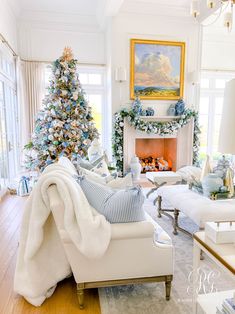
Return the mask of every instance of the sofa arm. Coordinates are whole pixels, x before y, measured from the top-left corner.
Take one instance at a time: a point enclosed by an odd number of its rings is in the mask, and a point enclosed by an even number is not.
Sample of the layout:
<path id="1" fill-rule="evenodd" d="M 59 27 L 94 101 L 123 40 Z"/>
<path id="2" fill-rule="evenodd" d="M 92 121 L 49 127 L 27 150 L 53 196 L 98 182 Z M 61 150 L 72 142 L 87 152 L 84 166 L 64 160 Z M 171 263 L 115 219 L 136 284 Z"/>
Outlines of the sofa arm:
<path id="1" fill-rule="evenodd" d="M 111 238 L 115 240 L 116 239 L 139 238 L 146 238 L 153 237 L 154 235 L 154 230 L 155 230 L 154 226 L 151 222 L 147 221 L 141 221 L 141 222 L 121 223 L 119 223 L 111 224 Z"/>

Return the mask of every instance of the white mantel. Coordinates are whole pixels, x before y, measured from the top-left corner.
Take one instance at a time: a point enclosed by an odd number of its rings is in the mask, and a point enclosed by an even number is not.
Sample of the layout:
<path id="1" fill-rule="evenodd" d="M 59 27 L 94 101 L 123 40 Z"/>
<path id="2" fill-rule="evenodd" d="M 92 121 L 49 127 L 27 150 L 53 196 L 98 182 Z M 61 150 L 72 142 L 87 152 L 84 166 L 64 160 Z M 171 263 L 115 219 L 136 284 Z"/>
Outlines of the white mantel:
<path id="1" fill-rule="evenodd" d="M 124 141 L 123 145 L 124 151 L 124 171 L 127 171 L 129 167 L 131 159 L 135 154 L 135 140 L 139 138 L 155 139 L 166 138 L 177 138 L 177 155 L 176 170 L 185 165 L 192 165 L 193 155 L 193 136 L 194 124 L 193 119 L 187 124 L 185 126 L 178 130 L 177 134 L 173 135 L 166 135 L 162 136 L 153 134 L 149 134 L 145 132 L 139 131 L 129 124 L 128 120 L 125 117 L 124 122 Z M 153 121 L 171 121 L 174 119 L 178 119 L 181 117 L 160 116 L 156 117 L 150 116 L 148 117 L 141 117 L 141 119 L 150 119 Z"/>

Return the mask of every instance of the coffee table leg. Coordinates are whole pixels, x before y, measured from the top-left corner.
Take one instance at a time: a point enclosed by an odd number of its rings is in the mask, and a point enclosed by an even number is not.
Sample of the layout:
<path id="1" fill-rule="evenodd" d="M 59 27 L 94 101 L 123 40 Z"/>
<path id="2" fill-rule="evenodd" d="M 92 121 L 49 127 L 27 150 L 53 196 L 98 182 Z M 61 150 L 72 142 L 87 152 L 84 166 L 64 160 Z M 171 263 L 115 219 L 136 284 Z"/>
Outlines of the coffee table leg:
<path id="1" fill-rule="evenodd" d="M 146 194 L 147 199 L 149 196 L 150 195 L 155 192 L 158 188 L 158 186 L 157 186 L 153 188 Z"/>
<path id="2" fill-rule="evenodd" d="M 173 228 L 174 228 L 173 233 L 174 235 L 178 235 L 178 229 L 177 231 L 178 227 L 178 223 L 179 211 L 178 209 L 174 209 L 174 213 Z"/>
<path id="3" fill-rule="evenodd" d="M 159 195 L 157 199 L 158 205 L 158 217 L 161 218 L 162 217 L 161 213 L 162 207 L 162 197 L 160 196 Z"/>

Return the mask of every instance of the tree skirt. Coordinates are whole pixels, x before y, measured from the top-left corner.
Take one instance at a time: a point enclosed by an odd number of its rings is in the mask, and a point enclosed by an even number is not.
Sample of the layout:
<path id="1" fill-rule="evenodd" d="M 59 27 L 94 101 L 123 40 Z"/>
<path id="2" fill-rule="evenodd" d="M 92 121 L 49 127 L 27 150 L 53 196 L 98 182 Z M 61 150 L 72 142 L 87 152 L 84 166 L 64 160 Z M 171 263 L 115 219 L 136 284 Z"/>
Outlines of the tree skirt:
<path id="1" fill-rule="evenodd" d="M 192 313 L 192 282 L 190 278 L 190 273 L 192 270 L 192 258 L 193 242 L 191 238 L 181 232 L 175 237 L 172 233 L 172 226 L 171 221 L 168 217 L 157 218 L 156 209 L 153 205 L 152 201 L 155 195 L 151 195 L 150 200 L 146 200 L 145 207 L 146 211 L 154 218 L 171 237 L 175 248 L 175 269 L 170 302 L 165 300 L 165 287 L 164 283 L 155 283 L 104 288 L 99 288 L 99 295 L 102 314 L 155 314 L 159 313 L 164 314 L 185 314 Z M 201 263 L 201 270 L 208 275 L 210 271 L 214 271 L 214 289 L 220 291 L 234 289 L 234 283 L 229 275 L 222 272 L 220 268 L 215 265 L 207 256 Z M 197 226 L 187 217 L 181 217 L 180 224 L 186 229 L 193 232 L 197 230 Z M 210 292 L 211 287 L 211 283 L 205 282 L 204 287 L 205 291 L 200 293 Z"/>

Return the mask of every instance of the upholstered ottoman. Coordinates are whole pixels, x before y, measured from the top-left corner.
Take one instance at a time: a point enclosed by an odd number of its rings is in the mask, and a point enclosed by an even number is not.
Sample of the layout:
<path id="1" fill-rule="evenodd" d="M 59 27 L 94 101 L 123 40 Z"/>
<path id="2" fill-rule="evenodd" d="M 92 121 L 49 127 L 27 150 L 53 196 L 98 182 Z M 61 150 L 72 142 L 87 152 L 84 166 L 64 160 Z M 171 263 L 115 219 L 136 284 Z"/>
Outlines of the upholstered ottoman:
<path id="1" fill-rule="evenodd" d="M 167 214 L 166 211 L 170 211 L 174 213 L 174 233 L 177 234 L 177 229 L 184 231 L 178 224 L 178 216 L 180 212 L 184 213 L 187 216 L 196 224 L 202 229 L 204 228 L 205 222 L 212 221 L 235 221 L 235 199 L 217 200 L 212 200 L 196 192 L 190 190 L 187 185 L 174 185 L 172 186 L 164 186 L 159 188 L 157 192 L 158 194 L 158 213 L 160 218 L 162 214 Z M 162 209 L 162 203 L 165 199 L 172 207 L 169 209 Z"/>
<path id="2" fill-rule="evenodd" d="M 157 190 L 162 186 L 168 184 L 166 185 L 171 185 L 180 183 L 182 182 L 182 178 L 181 175 L 177 174 L 176 172 L 170 171 L 161 171 L 157 172 L 146 172 L 146 177 L 151 183 L 155 185 L 147 194 L 147 198 L 148 198 L 150 194 L 151 194 Z M 154 205 L 156 203 L 157 197 L 154 201 Z"/>

